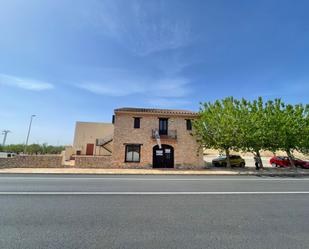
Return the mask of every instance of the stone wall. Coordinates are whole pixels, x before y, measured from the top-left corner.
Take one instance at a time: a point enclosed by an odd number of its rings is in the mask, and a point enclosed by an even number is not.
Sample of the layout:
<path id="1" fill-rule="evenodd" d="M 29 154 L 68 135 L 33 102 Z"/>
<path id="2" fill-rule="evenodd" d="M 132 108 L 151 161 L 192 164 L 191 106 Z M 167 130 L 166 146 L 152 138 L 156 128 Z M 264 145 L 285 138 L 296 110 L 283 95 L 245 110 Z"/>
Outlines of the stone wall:
<path id="1" fill-rule="evenodd" d="M 111 156 L 75 156 L 75 167 L 78 168 L 112 168 L 111 163 Z"/>
<path id="2" fill-rule="evenodd" d="M 63 167 L 62 164 L 62 156 L 60 155 L 25 155 L 21 156 L 17 156 L 12 158 L 0 158 L 0 168 L 56 168 Z"/>
<path id="3" fill-rule="evenodd" d="M 186 119 L 192 119 L 192 116 L 169 115 L 152 114 L 154 115 L 138 113 L 137 114 L 125 113 L 116 113 L 115 118 L 112 163 L 115 168 L 119 167 L 124 168 L 152 168 L 153 152 L 153 147 L 157 144 L 156 140 L 152 138 L 152 129 L 159 129 L 159 118 L 168 118 L 168 130 L 177 130 L 177 139 L 170 138 L 166 139 L 161 138 L 161 144 L 166 144 L 172 146 L 174 149 L 174 168 L 190 168 L 195 169 L 204 167 L 203 154 L 196 140 L 192 135 L 192 131 L 186 129 Z M 125 162 L 125 148 L 126 144 L 141 144 L 140 161 L 139 163 L 132 163 Z M 134 117 L 140 117 L 140 128 L 135 130 L 133 126 Z"/>

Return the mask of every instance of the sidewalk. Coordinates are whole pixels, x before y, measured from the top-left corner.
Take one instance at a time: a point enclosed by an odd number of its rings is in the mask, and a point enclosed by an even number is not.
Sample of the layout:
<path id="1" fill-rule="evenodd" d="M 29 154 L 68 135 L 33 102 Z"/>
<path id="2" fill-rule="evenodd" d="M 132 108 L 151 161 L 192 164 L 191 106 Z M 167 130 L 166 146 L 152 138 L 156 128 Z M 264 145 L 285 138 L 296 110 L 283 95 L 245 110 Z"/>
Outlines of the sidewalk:
<path id="1" fill-rule="evenodd" d="M 309 176 L 309 170 L 301 169 L 282 169 L 266 168 L 266 169 L 257 171 L 252 168 L 238 169 L 218 169 L 214 168 L 199 170 L 186 170 L 164 169 L 105 169 L 83 168 L 4 168 L 0 170 L 0 174 L 10 173 L 14 174 L 18 173 L 25 174 L 100 174 L 131 175 L 232 175 L 246 175 L 269 176 Z"/>

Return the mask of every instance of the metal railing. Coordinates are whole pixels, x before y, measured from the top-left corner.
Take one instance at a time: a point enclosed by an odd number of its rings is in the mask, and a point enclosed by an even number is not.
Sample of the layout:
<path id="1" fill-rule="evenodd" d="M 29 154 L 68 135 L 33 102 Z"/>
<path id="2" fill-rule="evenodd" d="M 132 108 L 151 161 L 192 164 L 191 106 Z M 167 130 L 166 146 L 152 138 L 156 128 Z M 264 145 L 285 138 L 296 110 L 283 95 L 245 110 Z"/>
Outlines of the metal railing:
<path id="1" fill-rule="evenodd" d="M 103 138 L 100 138 L 96 139 L 96 146 L 103 146 L 108 143 L 112 141 L 113 139 L 113 135 L 109 135 Z"/>
<path id="2" fill-rule="evenodd" d="M 153 129 L 152 132 L 152 138 L 155 139 L 155 135 L 157 131 L 158 132 L 160 136 L 161 139 L 177 139 L 177 130 L 169 130 L 168 129 L 167 134 L 160 134 L 160 131 L 157 129 Z"/>

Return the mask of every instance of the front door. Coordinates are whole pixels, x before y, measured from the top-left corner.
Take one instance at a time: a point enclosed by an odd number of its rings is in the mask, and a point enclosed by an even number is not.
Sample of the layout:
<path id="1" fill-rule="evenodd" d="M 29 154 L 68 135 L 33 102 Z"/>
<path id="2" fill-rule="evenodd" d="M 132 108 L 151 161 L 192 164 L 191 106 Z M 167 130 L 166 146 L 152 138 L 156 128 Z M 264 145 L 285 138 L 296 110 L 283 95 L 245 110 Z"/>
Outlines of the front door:
<path id="1" fill-rule="evenodd" d="M 154 146 L 153 149 L 153 168 L 173 168 L 174 166 L 174 150 L 172 146 L 163 144 L 160 149 L 158 145 Z"/>
<path id="2" fill-rule="evenodd" d="M 94 144 L 87 144 L 86 151 L 86 155 L 93 155 L 94 149 Z"/>

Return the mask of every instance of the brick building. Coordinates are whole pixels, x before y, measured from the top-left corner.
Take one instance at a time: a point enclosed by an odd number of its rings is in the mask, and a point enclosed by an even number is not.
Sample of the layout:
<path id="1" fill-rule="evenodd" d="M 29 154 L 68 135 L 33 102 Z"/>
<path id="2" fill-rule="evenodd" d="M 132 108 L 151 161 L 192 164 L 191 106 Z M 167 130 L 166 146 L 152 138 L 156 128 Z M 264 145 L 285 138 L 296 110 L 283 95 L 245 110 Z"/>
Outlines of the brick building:
<path id="1" fill-rule="evenodd" d="M 152 168 L 197 168 L 203 166 L 203 156 L 202 151 L 192 134 L 192 120 L 197 117 L 197 113 L 191 111 L 159 109 L 131 108 L 121 108 L 115 109 L 114 122 L 113 148 L 112 151 L 112 165 L 116 167 Z"/>

